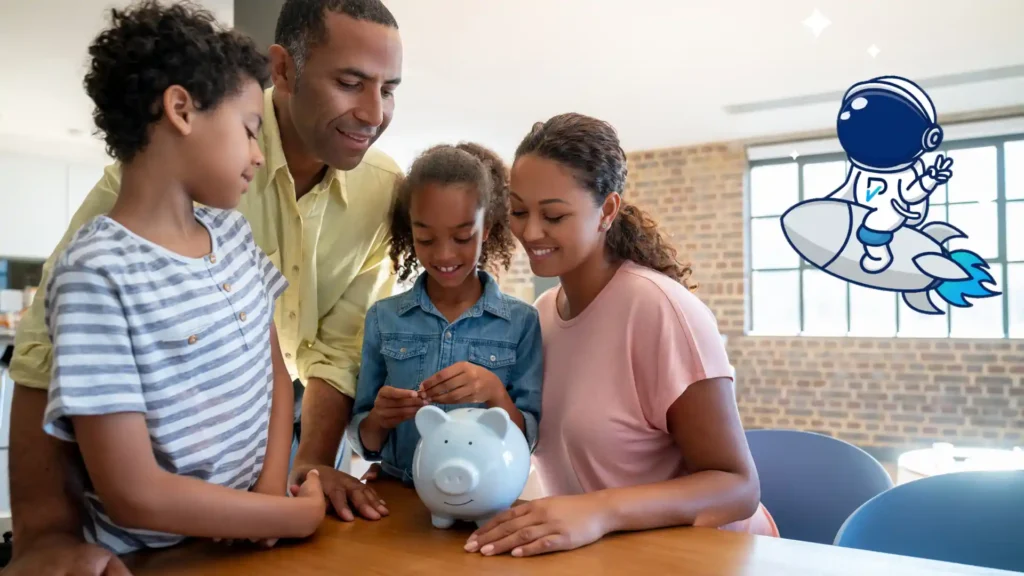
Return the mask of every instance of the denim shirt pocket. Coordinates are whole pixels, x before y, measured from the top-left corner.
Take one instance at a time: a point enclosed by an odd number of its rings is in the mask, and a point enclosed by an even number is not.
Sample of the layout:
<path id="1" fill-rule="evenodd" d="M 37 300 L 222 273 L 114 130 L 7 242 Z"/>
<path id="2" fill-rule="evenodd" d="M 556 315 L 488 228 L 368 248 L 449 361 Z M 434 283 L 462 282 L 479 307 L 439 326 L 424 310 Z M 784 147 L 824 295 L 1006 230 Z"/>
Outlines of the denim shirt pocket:
<path id="1" fill-rule="evenodd" d="M 425 377 L 424 368 L 427 351 L 427 343 L 419 340 L 397 337 L 382 337 L 381 353 L 385 360 L 387 371 L 387 384 L 397 388 L 408 389 L 417 389 Z"/>
<path id="2" fill-rule="evenodd" d="M 508 385 L 512 370 L 517 360 L 516 351 L 514 347 L 494 344 L 474 343 L 469 346 L 469 361 L 488 369 L 498 377 L 504 385 Z"/>

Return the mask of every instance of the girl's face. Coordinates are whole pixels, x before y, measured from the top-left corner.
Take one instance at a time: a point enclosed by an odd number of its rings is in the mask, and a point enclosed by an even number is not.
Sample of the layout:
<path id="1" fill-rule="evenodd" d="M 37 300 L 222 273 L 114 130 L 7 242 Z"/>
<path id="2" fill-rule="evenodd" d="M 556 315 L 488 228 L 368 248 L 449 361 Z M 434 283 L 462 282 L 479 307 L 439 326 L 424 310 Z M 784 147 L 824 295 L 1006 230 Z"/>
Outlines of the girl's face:
<path id="1" fill-rule="evenodd" d="M 475 273 L 487 235 L 485 228 L 485 212 L 476 189 L 473 185 L 429 183 L 413 191 L 410 203 L 410 217 L 415 255 L 429 276 L 443 287 L 458 287 Z"/>
<path id="2" fill-rule="evenodd" d="M 511 215 L 510 224 L 511 230 L 528 254 L 532 272 L 539 277 L 558 277 L 574 270 L 597 251 L 603 251 L 605 234 L 601 227 L 603 220 L 610 222 L 609 209 L 614 216 L 614 207 L 606 200 L 602 206 L 596 206 L 591 192 L 578 183 L 571 169 L 558 162 L 530 154 L 518 158 L 511 169 L 510 180 Z"/>
<path id="3" fill-rule="evenodd" d="M 196 112 L 191 123 L 191 131 L 182 141 L 182 150 L 193 177 L 186 184 L 194 200 L 205 205 L 221 209 L 234 209 L 239 203 L 242 195 L 248 188 L 257 167 L 263 164 L 264 158 L 258 146 L 257 138 L 261 128 L 263 112 L 263 94 L 258 83 L 248 79 L 239 92 L 224 99 L 215 108 Z"/>

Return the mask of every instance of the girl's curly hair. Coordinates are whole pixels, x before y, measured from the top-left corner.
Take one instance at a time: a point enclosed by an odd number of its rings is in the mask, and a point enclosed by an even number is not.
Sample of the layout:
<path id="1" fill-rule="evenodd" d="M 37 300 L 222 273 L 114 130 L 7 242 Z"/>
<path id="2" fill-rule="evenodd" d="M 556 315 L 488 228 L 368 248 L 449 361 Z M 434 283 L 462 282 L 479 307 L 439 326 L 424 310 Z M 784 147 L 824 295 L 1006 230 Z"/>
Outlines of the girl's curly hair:
<path id="1" fill-rule="evenodd" d="M 580 185 L 590 191 L 595 203 L 599 205 L 613 192 L 622 193 L 625 186 L 627 173 L 627 159 L 614 129 L 609 123 L 581 114 L 569 113 L 556 116 L 543 123 L 538 122 L 520 144 L 515 155 L 516 159 L 531 154 L 557 162 L 571 169 Z M 606 237 L 606 251 L 616 259 L 629 260 L 662 273 L 679 282 L 693 292 L 698 285 L 690 280 L 692 270 L 689 264 L 679 261 L 676 250 L 651 216 L 637 206 L 623 201 Z"/>
<path id="2" fill-rule="evenodd" d="M 410 214 L 411 197 L 426 184 L 450 185 L 455 184 L 472 185 L 478 192 L 480 205 L 485 208 L 485 226 L 490 232 L 483 245 L 478 267 L 494 271 L 507 270 L 511 263 L 516 243 L 509 227 L 509 181 L 508 168 L 496 153 L 479 144 L 463 142 L 457 145 L 438 145 L 427 150 L 415 160 L 407 176 L 397 184 L 395 205 L 391 217 L 391 241 L 389 254 L 399 279 L 405 281 L 418 272 L 419 264 L 415 254 Z"/>

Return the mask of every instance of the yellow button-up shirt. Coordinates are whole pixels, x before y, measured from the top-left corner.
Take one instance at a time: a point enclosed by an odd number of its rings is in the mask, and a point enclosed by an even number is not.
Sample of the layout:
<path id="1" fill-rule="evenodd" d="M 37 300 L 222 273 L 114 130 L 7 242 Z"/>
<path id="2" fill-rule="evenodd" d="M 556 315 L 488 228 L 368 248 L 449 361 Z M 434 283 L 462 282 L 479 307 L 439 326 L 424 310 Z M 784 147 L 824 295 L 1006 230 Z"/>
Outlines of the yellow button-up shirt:
<path id="1" fill-rule="evenodd" d="M 388 254 L 389 237 L 388 223 L 395 183 L 402 173 L 393 159 L 371 148 L 359 166 L 349 172 L 329 170 L 321 182 L 299 200 L 284 155 L 270 89 L 265 91 L 264 123 L 258 140 L 266 162 L 259 168 L 238 209 L 248 219 L 258 245 L 285 276 L 290 285 L 276 304 L 274 317 L 285 361 L 293 378 L 321 378 L 346 395 L 354 396 L 361 354 L 364 319 L 369 306 L 378 299 L 391 294 L 396 281 Z M 116 163 L 107 167 L 103 176 L 75 214 L 65 235 L 44 266 L 41 286 L 30 309 L 18 327 L 10 373 L 16 383 L 42 389 L 49 387 L 52 349 L 44 322 L 45 287 L 54 261 L 79 228 L 94 217 L 110 212 L 120 188 L 120 166 Z"/>

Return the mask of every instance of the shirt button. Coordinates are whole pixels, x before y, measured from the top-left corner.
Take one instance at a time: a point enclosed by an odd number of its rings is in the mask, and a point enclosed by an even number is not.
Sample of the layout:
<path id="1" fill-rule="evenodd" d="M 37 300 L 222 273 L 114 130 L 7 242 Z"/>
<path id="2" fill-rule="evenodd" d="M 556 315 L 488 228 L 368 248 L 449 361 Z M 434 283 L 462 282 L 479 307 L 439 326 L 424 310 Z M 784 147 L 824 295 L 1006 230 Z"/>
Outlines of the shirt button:
<path id="1" fill-rule="evenodd" d="M 403 353 L 404 353 L 408 350 L 406 348 L 402 347 L 401 349 L 400 347 L 400 352 Z"/>
<path id="2" fill-rule="evenodd" d="M 191 335 L 188 339 L 187 341 L 189 345 L 192 345 L 196 343 L 198 339 L 196 335 Z"/>
<path id="3" fill-rule="evenodd" d="M 211 253 L 208 258 L 210 263 L 216 263 L 217 260 L 216 255 Z"/>
<path id="4" fill-rule="evenodd" d="M 296 319 L 297 316 L 295 312 L 293 311 L 289 313 L 289 319 L 293 319 L 292 320 Z"/>
<path id="5" fill-rule="evenodd" d="M 450 340 L 452 337 L 452 333 L 449 331 L 450 332 L 446 332 L 445 338 Z"/>
<path id="6" fill-rule="evenodd" d="M 233 289 L 232 288 L 230 283 L 226 283 L 223 285 L 223 289 L 227 292 L 229 292 Z"/>
<path id="7" fill-rule="evenodd" d="M 284 355 L 286 359 L 291 359 L 292 355 L 291 353 L 285 353 Z"/>
<path id="8" fill-rule="evenodd" d="M 293 273 L 298 274 L 300 271 L 300 269 L 298 265 L 293 265 L 292 270 Z"/>
<path id="9" fill-rule="evenodd" d="M 496 356 L 495 355 L 491 355 L 490 357 L 490 361 L 493 362 L 497 361 L 496 360 Z"/>
<path id="10" fill-rule="evenodd" d="M 306 342 L 306 347 L 308 348 L 312 348 L 313 346 L 313 342 L 309 341 Z"/>
<path id="11" fill-rule="evenodd" d="M 244 322 L 245 321 L 247 317 L 245 312 L 241 312 L 239 315 L 239 319 Z"/>

